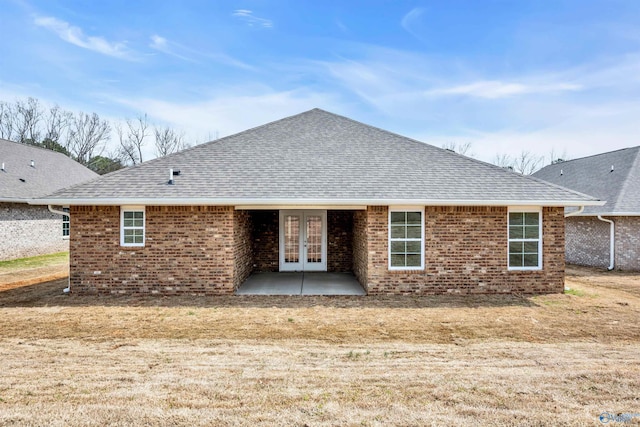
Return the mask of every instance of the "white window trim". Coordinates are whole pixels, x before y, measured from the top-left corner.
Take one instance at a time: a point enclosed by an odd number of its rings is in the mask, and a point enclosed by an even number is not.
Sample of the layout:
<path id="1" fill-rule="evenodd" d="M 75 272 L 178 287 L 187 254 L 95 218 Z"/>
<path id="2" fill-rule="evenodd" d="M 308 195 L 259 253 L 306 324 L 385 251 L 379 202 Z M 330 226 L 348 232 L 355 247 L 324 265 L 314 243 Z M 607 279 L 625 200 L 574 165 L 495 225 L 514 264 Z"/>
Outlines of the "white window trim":
<path id="1" fill-rule="evenodd" d="M 507 218 L 507 265 L 509 271 L 537 271 L 543 269 L 543 218 L 542 207 L 537 206 L 533 207 L 527 206 L 521 207 L 508 207 Z M 538 254 L 539 254 L 537 266 L 525 267 L 511 267 L 509 264 L 509 244 L 511 240 L 509 237 L 509 213 L 539 213 L 539 223 Z M 523 241 L 523 239 L 514 239 L 514 241 Z M 533 242 L 533 239 L 528 240 Z"/>
<path id="2" fill-rule="evenodd" d="M 70 212 L 69 206 L 63 206 L 63 211 L 67 212 L 67 215 L 65 215 L 68 219 L 68 221 L 66 221 L 64 219 L 64 215 L 63 217 L 63 232 L 64 234 L 64 223 L 66 222 L 69 224 L 68 231 L 69 229 L 69 234 L 67 235 L 62 234 L 63 240 L 68 240 L 70 239 Z"/>
<path id="3" fill-rule="evenodd" d="M 391 271 L 419 271 L 424 270 L 425 266 L 425 211 L 424 206 L 394 206 L 388 208 L 388 216 L 387 227 L 388 237 L 387 241 L 388 245 L 388 269 Z M 420 237 L 421 245 L 421 263 L 419 267 L 396 267 L 391 265 L 391 212 L 421 212 L 421 239 Z"/>
<path id="4" fill-rule="evenodd" d="M 144 247 L 146 242 L 146 213 L 145 206 L 120 206 L 120 245 L 123 247 Z M 143 212 L 143 224 L 142 228 L 143 236 L 143 243 L 125 243 L 124 240 L 124 212 Z M 140 227 L 126 227 L 126 229 L 140 229 Z"/>

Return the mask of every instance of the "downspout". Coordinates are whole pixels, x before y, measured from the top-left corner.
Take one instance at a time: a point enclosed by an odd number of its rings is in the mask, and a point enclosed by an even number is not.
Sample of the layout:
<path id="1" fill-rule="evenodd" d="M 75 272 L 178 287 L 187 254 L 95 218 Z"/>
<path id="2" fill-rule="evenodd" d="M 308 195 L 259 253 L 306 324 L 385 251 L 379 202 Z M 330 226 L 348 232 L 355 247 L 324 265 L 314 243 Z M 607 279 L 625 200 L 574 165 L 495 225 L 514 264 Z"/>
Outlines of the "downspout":
<path id="1" fill-rule="evenodd" d="M 614 262 L 615 258 L 615 225 L 613 220 L 603 218 L 601 215 L 598 215 L 597 218 L 602 221 L 610 224 L 610 264 L 608 268 L 607 267 L 608 271 L 612 271 L 615 266 Z"/>
<path id="2" fill-rule="evenodd" d="M 62 211 L 54 209 L 52 206 L 53 205 L 48 205 L 48 210 L 53 213 L 56 214 L 65 216 L 69 216 L 71 214 L 68 212 Z M 67 288 L 63 289 L 63 293 L 68 294 L 70 291 L 70 276 L 68 280 L 68 284 Z"/>

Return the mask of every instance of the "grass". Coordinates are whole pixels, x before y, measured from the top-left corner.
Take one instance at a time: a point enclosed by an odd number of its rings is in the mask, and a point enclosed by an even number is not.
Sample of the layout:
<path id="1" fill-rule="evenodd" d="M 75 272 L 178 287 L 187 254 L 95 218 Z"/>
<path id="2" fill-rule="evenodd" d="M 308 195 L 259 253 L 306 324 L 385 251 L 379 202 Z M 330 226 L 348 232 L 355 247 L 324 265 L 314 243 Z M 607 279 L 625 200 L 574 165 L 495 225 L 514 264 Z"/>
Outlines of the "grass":
<path id="1" fill-rule="evenodd" d="M 0 292 L 0 353 L 3 359 L 3 373 L 0 377 L 0 425 L 287 425 L 309 426 L 448 425 L 599 425 L 599 413 L 640 413 L 640 324 L 639 275 L 603 273 L 586 269 L 571 269 L 566 284 L 589 297 L 561 294 L 522 298 L 513 296 L 433 297 L 423 298 L 401 297 L 232 297 L 198 298 L 70 297 L 61 294 L 64 280 Z"/>
<path id="2" fill-rule="evenodd" d="M 69 260 L 69 252 L 60 252 L 58 253 L 50 254 L 38 256 L 5 261 L 0 261 L 0 273 L 16 270 L 29 269 L 51 266 L 53 265 L 68 264 Z"/>

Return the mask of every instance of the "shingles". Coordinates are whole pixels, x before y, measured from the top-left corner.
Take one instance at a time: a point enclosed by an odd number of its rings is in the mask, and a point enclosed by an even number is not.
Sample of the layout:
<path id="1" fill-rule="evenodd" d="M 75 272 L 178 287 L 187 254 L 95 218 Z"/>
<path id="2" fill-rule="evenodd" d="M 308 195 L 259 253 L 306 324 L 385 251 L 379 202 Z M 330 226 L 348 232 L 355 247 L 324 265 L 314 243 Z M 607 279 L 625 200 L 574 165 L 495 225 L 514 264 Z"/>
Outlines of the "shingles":
<path id="1" fill-rule="evenodd" d="M 44 196 L 54 192 L 98 177 L 97 174 L 61 153 L 11 141 L 0 139 L 0 163 L 4 164 L 4 170 L 0 171 L 0 200 L 25 200 Z M 34 165 L 30 166 L 33 160 Z"/>
<path id="2" fill-rule="evenodd" d="M 587 207 L 584 212 L 589 214 L 624 213 L 640 213 L 640 147 L 632 147 L 583 158 L 576 159 L 547 166 L 533 175 L 538 178 L 577 191 L 593 195 L 607 202 L 604 206 Z"/>
<path id="3" fill-rule="evenodd" d="M 213 201 L 217 198 L 287 199 L 296 198 L 331 200 L 370 199 L 477 200 L 547 200 L 552 201 L 585 200 L 586 196 L 527 177 L 417 141 L 370 126 L 319 109 L 315 109 L 173 154 L 104 176 L 100 179 L 57 193 L 51 197 L 84 199 L 89 198 L 205 198 Z M 167 185 L 170 167 L 181 172 L 172 185 Z"/>

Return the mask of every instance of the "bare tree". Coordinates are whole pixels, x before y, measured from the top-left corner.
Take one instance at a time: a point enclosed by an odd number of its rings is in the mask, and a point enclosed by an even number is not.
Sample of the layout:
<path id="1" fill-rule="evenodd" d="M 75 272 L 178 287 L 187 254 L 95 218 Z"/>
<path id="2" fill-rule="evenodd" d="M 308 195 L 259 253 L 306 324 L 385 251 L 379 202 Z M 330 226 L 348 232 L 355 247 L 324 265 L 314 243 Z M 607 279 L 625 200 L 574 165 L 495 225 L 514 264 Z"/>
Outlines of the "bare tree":
<path id="1" fill-rule="evenodd" d="M 147 132 L 149 126 L 147 116 L 146 114 L 143 116 L 138 116 L 136 120 L 126 119 L 126 130 L 123 131 L 121 124 L 116 126 L 116 130 L 118 134 L 120 145 L 120 154 L 123 159 L 135 165 L 143 161 L 142 148 L 145 142 L 145 138 L 150 135 Z"/>
<path id="2" fill-rule="evenodd" d="M 513 166 L 515 171 L 523 175 L 529 175 L 539 169 L 544 160 L 544 157 L 535 155 L 528 151 L 522 151 L 519 156 L 514 159 Z"/>
<path id="3" fill-rule="evenodd" d="M 13 107 L 8 103 L 0 100 L 0 138 L 11 140 L 13 136 L 14 130 L 14 123 L 15 119 L 14 116 Z"/>
<path id="4" fill-rule="evenodd" d="M 492 162 L 493 163 L 498 166 L 504 168 L 512 170 L 514 169 L 513 164 L 513 160 L 509 155 L 505 154 L 497 154 Z"/>
<path id="5" fill-rule="evenodd" d="M 111 128 L 107 120 L 101 120 L 97 113 L 88 114 L 81 112 L 73 116 L 70 125 L 68 135 L 68 150 L 77 161 L 84 165 L 88 165 L 91 158 L 102 154 L 106 143 L 110 138 Z"/>
<path id="6" fill-rule="evenodd" d="M 184 134 L 182 133 L 178 134 L 176 131 L 169 127 L 164 127 L 160 128 L 156 127 L 154 130 L 156 155 L 159 157 L 163 157 L 186 148 L 186 145 L 184 141 Z"/>
<path id="7" fill-rule="evenodd" d="M 552 148 L 550 152 L 549 159 L 549 164 L 553 164 L 562 162 L 568 160 L 567 154 L 566 150 L 563 150 L 561 154 L 557 154 L 554 148 Z"/>
<path id="8" fill-rule="evenodd" d="M 26 102 L 20 100 L 15 103 L 13 114 L 14 114 L 14 127 L 16 134 L 16 139 L 18 142 L 36 144 L 39 142 L 41 133 L 40 128 L 42 117 L 42 109 L 37 99 L 29 97 Z"/>
<path id="9" fill-rule="evenodd" d="M 472 143 L 471 142 L 461 143 L 450 142 L 442 145 L 442 148 L 447 150 L 452 151 L 465 156 L 472 157 L 475 155 L 470 151 Z"/>
<path id="10" fill-rule="evenodd" d="M 48 110 L 44 119 L 45 126 L 44 133 L 44 137 L 41 144 L 44 148 L 60 151 L 64 148 L 65 152 L 68 148 L 67 145 L 67 141 L 65 137 L 73 117 L 73 113 L 61 109 L 58 105 L 55 105 Z"/>

